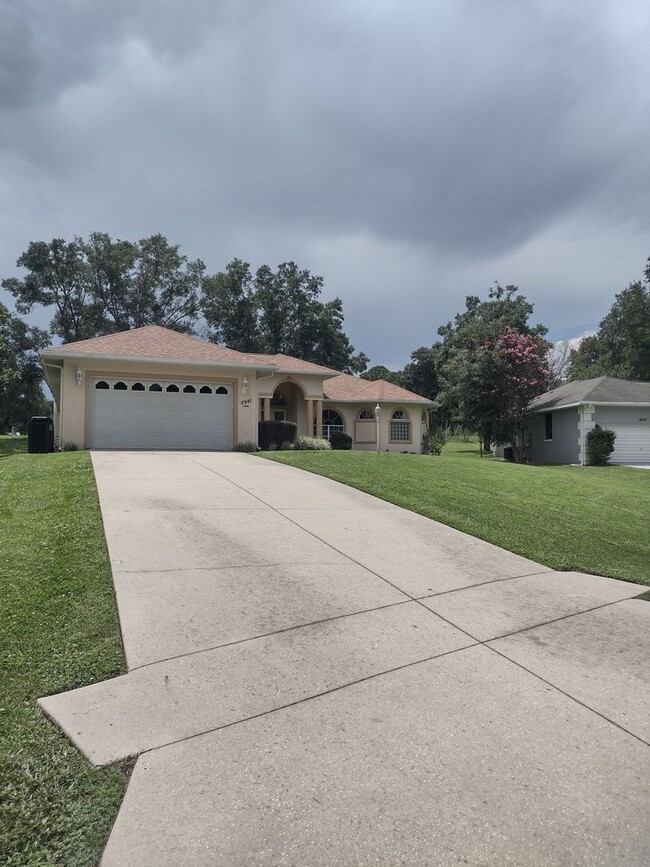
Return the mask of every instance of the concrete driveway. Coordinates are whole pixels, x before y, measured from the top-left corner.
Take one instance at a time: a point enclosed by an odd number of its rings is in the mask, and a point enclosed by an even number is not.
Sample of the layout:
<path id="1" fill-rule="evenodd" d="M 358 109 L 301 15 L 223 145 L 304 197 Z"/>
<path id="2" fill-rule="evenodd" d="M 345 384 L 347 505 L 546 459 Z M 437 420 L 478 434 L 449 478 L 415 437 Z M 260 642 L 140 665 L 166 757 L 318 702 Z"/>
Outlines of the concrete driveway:
<path id="1" fill-rule="evenodd" d="M 326 479 L 245 454 L 94 452 L 93 456 L 129 671 L 123 677 L 41 700 L 42 705 L 95 765 L 138 754 L 133 777 L 104 854 L 103 864 L 168 867 L 255 865 L 646 865 L 649 861 L 650 705 L 648 683 L 650 604 L 633 599 L 643 587 L 600 577 L 557 572 Z"/>

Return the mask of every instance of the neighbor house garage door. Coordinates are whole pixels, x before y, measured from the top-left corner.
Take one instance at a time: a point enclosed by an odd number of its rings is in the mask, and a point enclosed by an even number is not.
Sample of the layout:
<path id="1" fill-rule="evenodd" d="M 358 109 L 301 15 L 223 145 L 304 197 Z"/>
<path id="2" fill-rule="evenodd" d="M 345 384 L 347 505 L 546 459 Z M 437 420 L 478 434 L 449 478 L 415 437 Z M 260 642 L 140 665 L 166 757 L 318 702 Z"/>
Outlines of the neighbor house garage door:
<path id="1" fill-rule="evenodd" d="M 191 383 L 186 381 L 95 378 L 90 381 L 91 396 L 90 419 L 90 447 L 100 449 L 143 449 L 226 450 L 232 448 L 233 389 L 230 383 Z"/>
<path id="2" fill-rule="evenodd" d="M 650 463 L 650 425 L 605 425 L 616 433 L 615 448 L 609 460 L 610 463 L 631 464 L 645 464 Z"/>

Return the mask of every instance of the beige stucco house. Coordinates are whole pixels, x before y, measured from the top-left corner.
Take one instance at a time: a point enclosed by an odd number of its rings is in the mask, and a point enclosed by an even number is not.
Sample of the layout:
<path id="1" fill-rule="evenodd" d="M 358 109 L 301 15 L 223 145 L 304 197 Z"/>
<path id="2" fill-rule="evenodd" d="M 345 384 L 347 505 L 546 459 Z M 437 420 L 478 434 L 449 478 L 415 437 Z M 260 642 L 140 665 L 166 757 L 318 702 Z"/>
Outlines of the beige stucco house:
<path id="1" fill-rule="evenodd" d="M 41 353 L 45 376 L 54 396 L 56 442 L 97 449 L 147 449 L 228 450 L 243 442 L 257 442 L 259 419 L 278 419 L 296 422 L 299 436 L 307 434 L 329 437 L 333 431 L 343 431 L 353 437 L 353 449 L 420 452 L 427 427 L 427 410 L 433 406 L 429 400 L 382 380 L 370 382 L 289 356 L 243 353 L 158 326 L 145 327 L 45 349 Z"/>

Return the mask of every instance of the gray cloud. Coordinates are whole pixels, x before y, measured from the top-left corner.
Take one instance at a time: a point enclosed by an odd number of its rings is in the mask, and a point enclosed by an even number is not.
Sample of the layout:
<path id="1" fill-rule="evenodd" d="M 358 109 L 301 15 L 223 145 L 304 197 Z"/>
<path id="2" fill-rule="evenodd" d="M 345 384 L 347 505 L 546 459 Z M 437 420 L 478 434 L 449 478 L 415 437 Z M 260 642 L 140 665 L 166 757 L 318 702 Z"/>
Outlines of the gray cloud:
<path id="1" fill-rule="evenodd" d="M 415 346 L 435 340 L 435 329 L 463 306 L 465 293 L 485 291 L 494 279 L 518 283 L 554 331 L 585 330 L 603 315 L 617 291 L 640 273 L 648 253 L 649 200 L 650 64 L 646 47 L 650 10 L 642 0 L 595 0 L 569 3 L 546 0 L 445 3 L 349 0 L 319 4 L 299 2 L 162 2 L 155 0 L 115 0 L 110 4 L 8 2 L 0 54 L 0 230 L 0 267 L 6 276 L 30 239 L 86 234 L 96 228 L 129 239 L 161 231 L 216 270 L 236 254 L 257 264 L 292 259 L 326 276 L 326 292 L 343 297 L 350 337 L 376 359 L 400 365 Z"/>

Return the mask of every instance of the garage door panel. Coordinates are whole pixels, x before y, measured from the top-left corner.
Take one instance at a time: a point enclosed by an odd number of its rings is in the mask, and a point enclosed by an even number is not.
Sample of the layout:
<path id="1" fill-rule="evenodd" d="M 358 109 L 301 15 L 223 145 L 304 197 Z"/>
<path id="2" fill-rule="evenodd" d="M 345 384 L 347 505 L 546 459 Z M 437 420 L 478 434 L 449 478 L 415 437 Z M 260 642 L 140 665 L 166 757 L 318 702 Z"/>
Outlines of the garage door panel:
<path id="1" fill-rule="evenodd" d="M 127 385 L 127 389 L 114 389 L 115 380 L 104 380 L 111 387 L 96 389 L 94 380 L 91 384 L 90 442 L 91 448 L 214 449 L 232 449 L 232 395 L 230 387 L 227 395 L 214 395 L 219 383 L 209 385 L 210 393 L 201 393 L 199 385 L 193 384 L 194 391 L 183 391 L 187 383 L 159 380 L 155 383 L 138 380 L 119 380 Z M 132 388 L 136 384 L 142 384 L 145 390 Z M 170 386 L 179 390 L 166 391 Z"/>
<path id="2" fill-rule="evenodd" d="M 615 447 L 610 459 L 610 463 L 635 464 L 650 464 L 650 425 L 640 425 L 608 425 L 607 427 L 616 433 Z"/>

